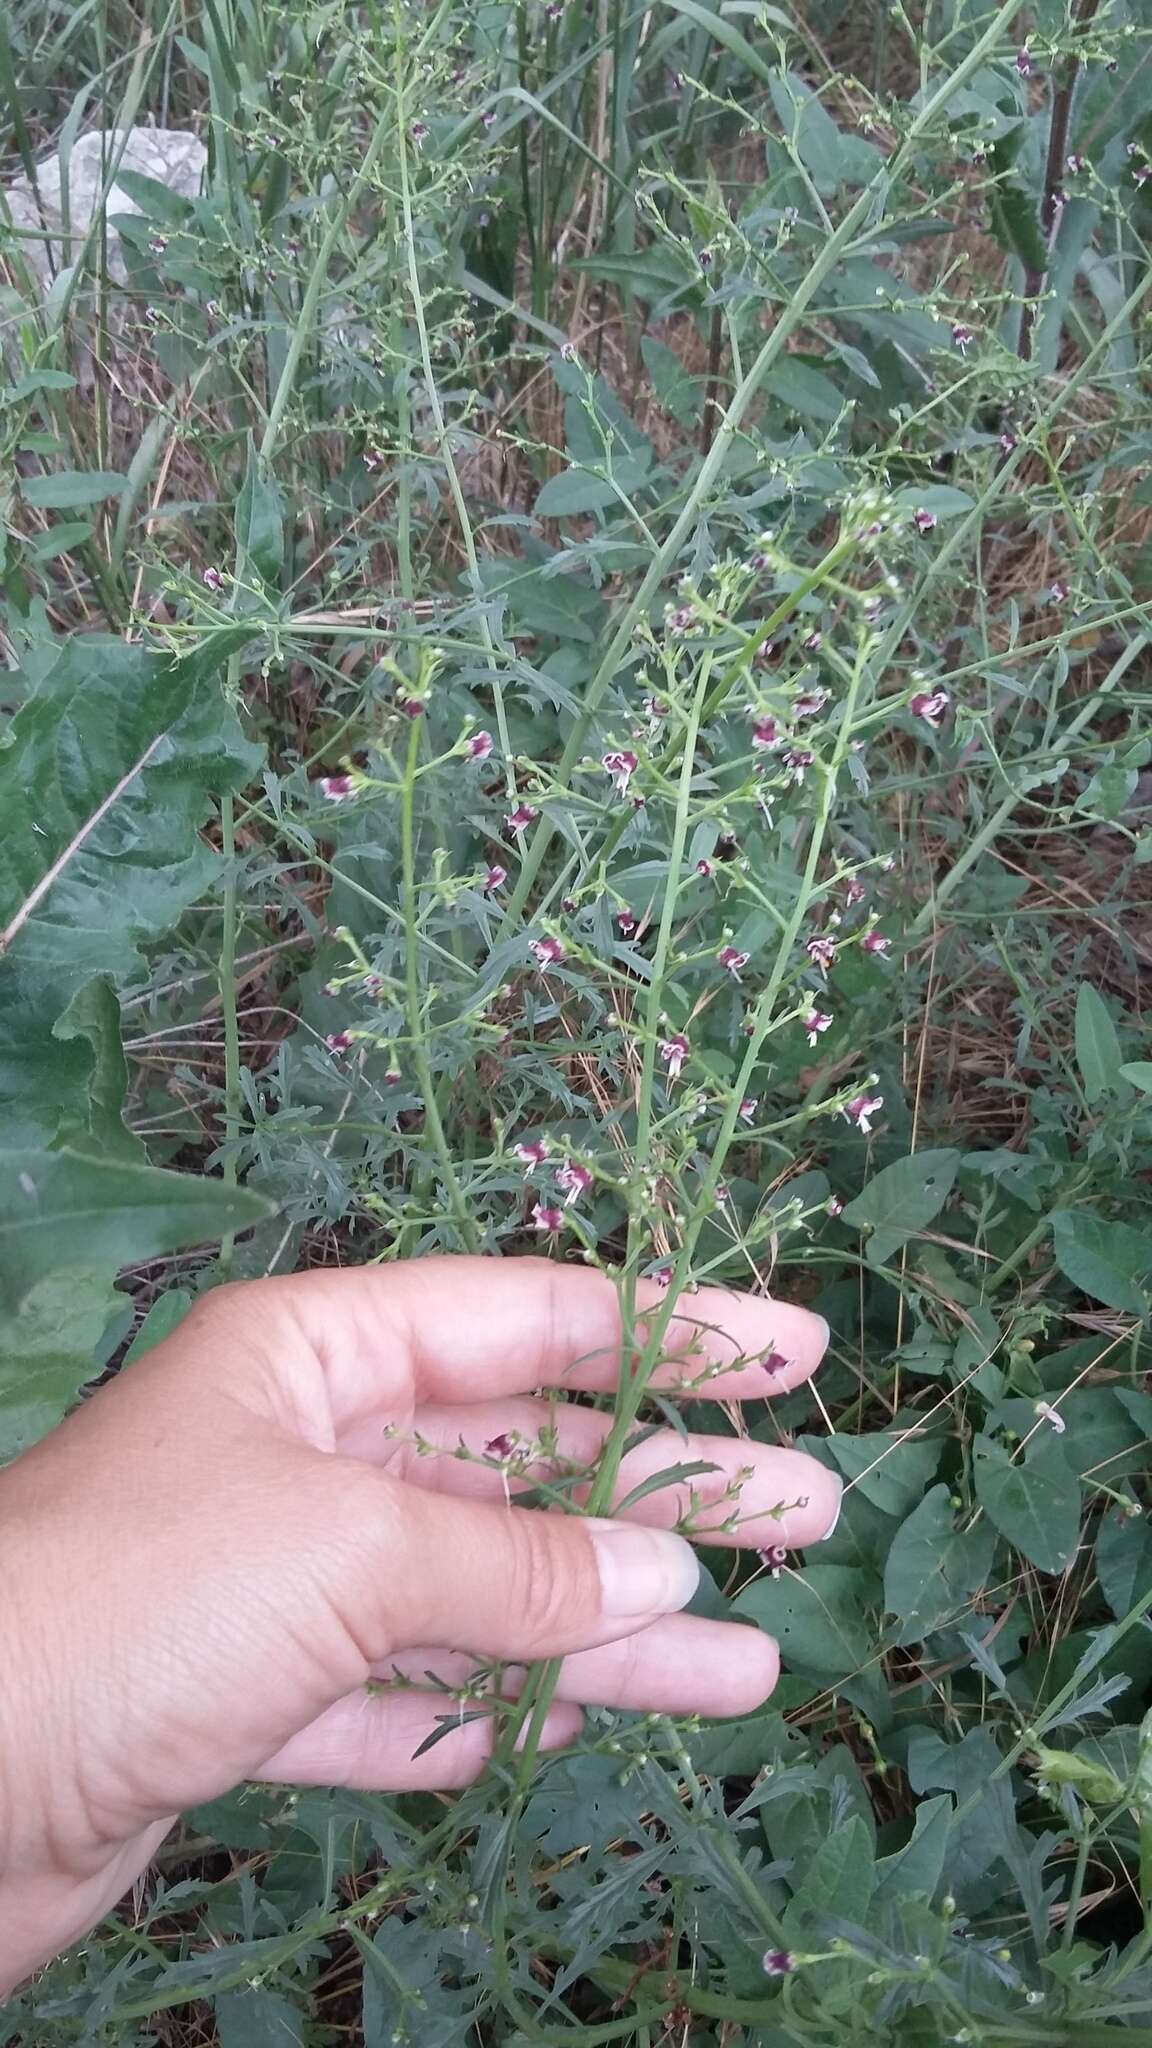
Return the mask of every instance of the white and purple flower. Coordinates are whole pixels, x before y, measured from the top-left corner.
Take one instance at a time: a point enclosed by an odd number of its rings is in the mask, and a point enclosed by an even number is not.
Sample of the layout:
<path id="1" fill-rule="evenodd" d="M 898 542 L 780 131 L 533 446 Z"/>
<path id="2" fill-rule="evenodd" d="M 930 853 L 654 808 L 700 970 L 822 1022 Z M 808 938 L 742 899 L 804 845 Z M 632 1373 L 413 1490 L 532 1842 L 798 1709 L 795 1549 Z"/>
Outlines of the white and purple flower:
<path id="1" fill-rule="evenodd" d="M 873 1119 L 883 1107 L 883 1097 L 870 1095 L 863 1092 L 843 1105 L 842 1113 L 848 1121 L 853 1122 L 861 1133 L 867 1135 L 871 1132 Z"/>

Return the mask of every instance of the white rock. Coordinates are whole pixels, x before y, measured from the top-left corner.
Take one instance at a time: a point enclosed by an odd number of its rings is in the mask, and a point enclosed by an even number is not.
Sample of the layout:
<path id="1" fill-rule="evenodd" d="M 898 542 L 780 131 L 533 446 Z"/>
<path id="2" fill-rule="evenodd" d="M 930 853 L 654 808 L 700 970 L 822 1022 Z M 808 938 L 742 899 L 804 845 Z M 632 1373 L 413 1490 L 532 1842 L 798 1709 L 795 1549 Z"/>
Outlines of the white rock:
<path id="1" fill-rule="evenodd" d="M 56 270 L 75 259 L 93 217 L 111 163 L 148 176 L 186 198 L 198 196 L 208 153 L 200 138 L 191 132 L 137 126 L 128 131 L 122 154 L 118 151 L 125 131 L 93 131 L 76 138 L 68 165 L 70 250 L 54 239 L 51 244 L 52 265 Z M 63 171 L 59 155 L 54 153 L 37 166 L 39 209 L 28 178 L 17 179 L 7 188 L 6 197 L 16 228 L 34 231 L 28 238 L 20 237 L 20 248 L 31 270 L 46 282 L 50 275 L 48 247 L 43 238 L 40 213 L 49 231 L 62 228 Z M 140 207 L 113 182 L 105 204 L 105 217 L 140 213 Z M 107 238 L 109 269 L 115 277 L 124 278 L 118 236 L 110 229 Z"/>

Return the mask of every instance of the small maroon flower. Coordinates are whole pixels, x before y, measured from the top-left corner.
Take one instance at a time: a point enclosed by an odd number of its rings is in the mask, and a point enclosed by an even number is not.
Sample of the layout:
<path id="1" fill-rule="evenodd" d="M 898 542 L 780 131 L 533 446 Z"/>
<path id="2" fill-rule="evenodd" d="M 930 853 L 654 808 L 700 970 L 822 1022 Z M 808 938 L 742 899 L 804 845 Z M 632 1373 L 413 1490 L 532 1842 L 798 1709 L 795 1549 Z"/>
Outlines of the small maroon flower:
<path id="1" fill-rule="evenodd" d="M 504 821 L 507 828 L 516 833 L 523 832 L 539 818 L 539 809 L 526 802 L 520 802 L 511 813 L 506 816 Z"/>
<path id="2" fill-rule="evenodd" d="M 393 1087 L 399 1085 L 402 1075 L 400 1069 L 390 1066 L 385 1070 L 384 1077 L 385 1086 Z"/>
<path id="3" fill-rule="evenodd" d="M 383 452 L 374 446 L 364 451 L 362 458 L 363 465 L 368 472 L 372 473 L 382 467 L 385 459 Z"/>
<path id="4" fill-rule="evenodd" d="M 665 615 L 665 624 L 668 631 L 674 634 L 686 633 L 697 623 L 698 615 L 696 608 L 689 603 L 676 607 L 668 606 Z"/>
<path id="5" fill-rule="evenodd" d="M 632 935 L 637 929 L 638 920 L 632 911 L 628 909 L 622 909 L 616 912 L 616 924 L 621 935 L 626 937 Z"/>
<path id="6" fill-rule="evenodd" d="M 353 796 L 356 792 L 356 785 L 353 776 L 347 773 L 340 773 L 319 778 L 319 786 L 324 796 L 333 801 L 343 801 Z"/>
<path id="7" fill-rule="evenodd" d="M 493 863 L 487 868 L 482 885 L 483 893 L 490 894 L 501 887 L 507 880 L 507 870 L 498 863 Z"/>
<path id="8" fill-rule="evenodd" d="M 156 233 L 148 237 L 148 249 L 155 255 L 162 255 L 168 247 L 168 238 L 162 234 Z"/>
<path id="9" fill-rule="evenodd" d="M 536 1202 L 531 1213 L 535 1229 L 541 1234 L 556 1234 L 565 1227 L 565 1212 L 559 1207 L 546 1205 Z"/>
<path id="10" fill-rule="evenodd" d="M 754 1123 L 759 1105 L 758 1098 L 747 1097 L 741 1101 L 738 1114 L 740 1119 L 749 1124 Z"/>
<path id="11" fill-rule="evenodd" d="M 926 534 L 934 530 L 937 524 L 937 515 L 924 508 L 918 508 L 913 514 L 913 523 L 921 534 Z"/>
<path id="12" fill-rule="evenodd" d="M 486 110 L 481 117 L 481 125 L 486 131 L 491 129 L 495 124 L 497 117 L 496 112 L 492 110 Z"/>
<path id="13" fill-rule="evenodd" d="M 578 1162 L 569 1160 L 556 1172 L 557 1185 L 565 1192 L 565 1207 L 570 1207 L 592 1186 L 594 1177 L 590 1170 Z"/>
<path id="14" fill-rule="evenodd" d="M 350 1033 L 344 1029 L 326 1035 L 324 1041 L 327 1050 L 336 1057 L 350 1050 L 353 1042 Z"/>
<path id="15" fill-rule="evenodd" d="M 825 1210 L 829 1218 L 835 1219 L 842 1214 L 844 1207 L 843 1201 L 837 1195 L 831 1195 L 825 1205 Z"/>
<path id="16" fill-rule="evenodd" d="M 950 700 L 948 694 L 942 690 L 931 692 L 918 692 L 910 699 L 909 708 L 913 715 L 922 719 L 934 729 L 938 729 L 947 711 Z"/>
<path id="17" fill-rule="evenodd" d="M 792 707 L 794 717 L 798 720 L 805 720 L 818 715 L 829 700 L 831 692 L 823 687 L 812 691 L 801 693 L 795 700 Z"/>
<path id="18" fill-rule="evenodd" d="M 975 339 L 974 330 L 964 322 L 957 322 L 952 325 L 951 334 L 952 343 L 963 355 Z"/>
<path id="19" fill-rule="evenodd" d="M 1081 153 L 1070 153 L 1065 160 L 1068 171 L 1075 175 L 1083 173 L 1088 167 L 1087 159 Z"/>
<path id="20" fill-rule="evenodd" d="M 725 945 L 718 953 L 716 957 L 720 965 L 733 975 L 735 979 L 740 979 L 740 972 L 748 962 L 749 956 L 746 952 L 740 951 L 730 945 Z"/>
<path id="21" fill-rule="evenodd" d="M 637 755 L 629 750 L 608 751 L 602 758 L 601 765 L 612 779 L 618 793 L 623 796 L 627 794 L 630 780 L 639 765 Z"/>
<path id="22" fill-rule="evenodd" d="M 813 1008 L 800 1020 L 807 1035 L 809 1046 L 814 1048 L 817 1044 L 818 1036 L 831 1028 L 834 1020 L 832 1015 Z"/>
<path id="23" fill-rule="evenodd" d="M 209 590 L 219 593 L 225 588 L 224 578 L 219 569 L 213 566 L 209 566 L 202 571 L 202 582 Z"/>
<path id="24" fill-rule="evenodd" d="M 714 868 L 712 862 L 705 858 L 702 858 L 696 862 L 696 873 L 703 878 L 711 878 L 714 873 Z"/>
<path id="25" fill-rule="evenodd" d="M 999 446 L 1006 453 L 1011 453 L 1018 447 L 1018 436 L 1006 429 L 999 437 Z"/>
<path id="26" fill-rule="evenodd" d="M 412 142 L 418 149 L 427 138 L 429 131 L 425 123 L 417 120 L 412 123 L 409 131 Z"/>
<path id="27" fill-rule="evenodd" d="M 815 629 L 804 637 L 801 644 L 804 650 L 810 652 L 818 652 L 822 644 L 822 633 Z"/>
<path id="28" fill-rule="evenodd" d="M 684 1062 L 690 1051 L 690 1041 L 684 1033 L 675 1033 L 659 1047 L 661 1061 L 666 1065 L 670 1081 L 679 1078 Z"/>
<path id="29" fill-rule="evenodd" d="M 868 893 L 864 884 L 857 877 L 850 877 L 845 885 L 844 896 L 845 903 L 849 908 L 864 900 Z"/>
<path id="30" fill-rule="evenodd" d="M 842 1112 L 847 1120 L 856 1124 L 857 1128 L 865 1135 L 870 1133 L 873 1119 L 883 1106 L 883 1097 L 862 1093 L 843 1105 Z"/>
<path id="31" fill-rule="evenodd" d="M 825 978 L 835 959 L 837 947 L 835 939 L 825 935 L 816 935 L 806 941 L 805 950 L 810 960 Z"/>
<path id="32" fill-rule="evenodd" d="M 1152 164 L 1145 162 L 1136 166 L 1133 171 L 1134 181 L 1141 187 L 1152 175 Z"/>
<path id="33" fill-rule="evenodd" d="M 752 730 L 752 745 L 755 749 L 767 751 L 775 750 L 781 743 L 781 737 L 777 720 L 770 716 L 756 718 Z"/>
<path id="34" fill-rule="evenodd" d="M 861 941 L 862 950 L 869 954 L 882 957 L 888 954 L 891 948 L 891 942 L 890 938 L 877 931 L 870 931 L 864 935 Z"/>
<path id="35" fill-rule="evenodd" d="M 783 753 L 782 760 L 791 780 L 798 785 L 803 785 L 806 771 L 815 761 L 816 755 L 811 749 L 791 748 Z"/>
<path id="36" fill-rule="evenodd" d="M 1032 74 L 1033 66 L 1031 56 L 1026 47 L 1021 47 L 1017 52 L 1015 60 L 1015 69 L 1020 77 L 1027 78 Z"/>
<path id="37" fill-rule="evenodd" d="M 1061 579 L 1055 579 L 1050 587 L 1049 594 L 1050 601 L 1055 604 L 1060 604 L 1066 601 L 1069 594 L 1068 587 Z"/>
<path id="38" fill-rule="evenodd" d="M 514 1155 L 530 1169 L 544 1164 L 550 1156 L 550 1149 L 546 1139 L 517 1143 L 513 1148 Z"/>
<path id="39" fill-rule="evenodd" d="M 424 713 L 426 707 L 423 699 L 414 696 L 404 695 L 398 695 L 395 701 L 397 709 L 405 716 L 412 720 L 420 718 Z"/>
<path id="40" fill-rule="evenodd" d="M 762 1967 L 768 1976 L 781 1976 L 790 1974 L 796 1967 L 794 1958 L 790 1952 L 780 1949 L 772 1949 L 765 1952 L 762 1959 Z"/>
<path id="41" fill-rule="evenodd" d="M 486 1456 L 502 1460 L 508 1459 L 514 1455 L 518 1439 L 515 1432 L 502 1432 L 486 1442 L 483 1447 Z"/>
<path id="42" fill-rule="evenodd" d="M 708 270 L 712 265 L 714 259 L 712 250 L 703 247 L 698 253 L 697 260 L 702 270 Z"/>
<path id="43" fill-rule="evenodd" d="M 651 1277 L 655 1284 L 665 1287 L 671 1283 L 674 1268 L 670 1265 L 664 1265 L 654 1271 Z"/>
<path id="44" fill-rule="evenodd" d="M 787 1562 L 789 1555 L 787 1546 L 777 1544 L 760 1549 L 758 1554 L 765 1565 L 772 1569 L 777 1570 Z"/>
<path id="45" fill-rule="evenodd" d="M 543 968 L 564 962 L 567 956 L 566 948 L 562 940 L 553 935 L 548 935 L 530 942 L 529 949 Z"/>
<path id="46" fill-rule="evenodd" d="M 648 695 L 642 701 L 642 707 L 649 720 L 654 724 L 659 723 L 668 716 L 669 708 L 667 703 L 653 695 Z"/>
<path id="47" fill-rule="evenodd" d="M 483 730 L 471 735 L 466 744 L 466 752 L 469 759 L 476 761 L 486 760 L 492 754 L 494 742 L 490 732 Z"/>

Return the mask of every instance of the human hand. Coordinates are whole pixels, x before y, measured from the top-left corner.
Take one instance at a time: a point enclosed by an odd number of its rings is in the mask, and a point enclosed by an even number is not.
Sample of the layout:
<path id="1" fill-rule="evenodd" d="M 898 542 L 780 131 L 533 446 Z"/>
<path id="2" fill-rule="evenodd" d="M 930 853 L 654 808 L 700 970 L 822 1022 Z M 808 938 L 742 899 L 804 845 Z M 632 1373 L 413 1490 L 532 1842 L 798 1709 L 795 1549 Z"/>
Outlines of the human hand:
<path id="1" fill-rule="evenodd" d="M 611 1391 L 621 1370 L 617 1291 L 597 1273 L 544 1261 L 459 1258 L 239 1284 L 207 1294 L 172 1337 L 123 1371 L 0 1479 L 0 1994 L 106 1912 L 144 1867 L 181 1809 L 216 1798 L 245 1778 L 394 1790 L 457 1786 L 479 1774 L 492 1749 L 493 1719 L 471 1718 L 421 1756 L 413 1754 L 443 1719 L 444 1695 L 417 1683 L 430 1670 L 455 1686 L 475 1661 L 507 1663 L 503 1690 L 515 1691 L 517 1665 L 546 1656 L 566 1658 L 542 1741 L 562 1747 L 578 1734 L 582 1703 L 707 1716 L 747 1713 L 768 1696 L 777 1675 L 776 1647 L 756 1629 L 680 1614 L 698 1579 L 694 1552 L 670 1527 L 691 1510 L 693 1531 L 712 1544 L 803 1547 L 829 1534 L 839 1509 L 839 1480 L 806 1454 L 740 1439 L 659 1432 L 625 1456 L 615 1496 L 621 1501 L 645 1476 L 704 1459 L 715 1471 L 653 1491 L 617 1522 L 519 1509 L 507 1497 L 567 1465 L 593 1465 L 611 1416 L 531 1391 Z M 798 1307 L 705 1288 L 678 1304 L 652 1386 L 737 1402 L 784 1392 L 812 1374 L 825 1348 L 826 1326 Z M 367 1691 L 367 1680 L 396 1672 L 416 1679 L 414 1689 Z M 640 1312 L 661 1299 L 658 1286 L 641 1284 Z"/>

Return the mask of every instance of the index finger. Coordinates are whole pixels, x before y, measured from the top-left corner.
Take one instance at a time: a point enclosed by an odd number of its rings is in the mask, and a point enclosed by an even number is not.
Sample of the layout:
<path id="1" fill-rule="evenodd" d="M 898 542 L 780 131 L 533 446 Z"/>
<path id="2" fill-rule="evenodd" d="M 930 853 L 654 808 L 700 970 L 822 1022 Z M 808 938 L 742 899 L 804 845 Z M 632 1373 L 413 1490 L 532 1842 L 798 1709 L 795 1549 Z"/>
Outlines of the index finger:
<path id="1" fill-rule="evenodd" d="M 460 1257 L 434 1257 L 381 1268 L 314 1272 L 274 1284 L 323 1365 L 338 1429 L 368 1418 L 384 1404 L 472 1402 L 547 1386 L 573 1391 L 610 1392 L 620 1380 L 623 1346 L 618 1290 L 606 1276 L 584 1268 L 533 1258 Z M 770 1397 L 803 1383 L 817 1367 L 827 1345 L 827 1324 L 807 1310 L 771 1299 L 709 1286 L 682 1296 L 668 1325 L 650 1386 L 664 1393 L 706 1393 L 724 1401 Z M 666 1294 L 657 1281 L 638 1282 L 638 1317 L 629 1356 L 637 1356 Z"/>

